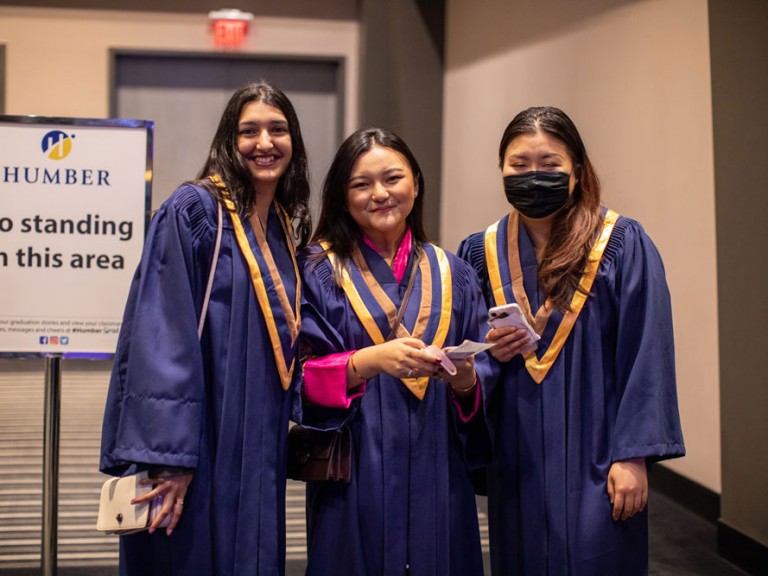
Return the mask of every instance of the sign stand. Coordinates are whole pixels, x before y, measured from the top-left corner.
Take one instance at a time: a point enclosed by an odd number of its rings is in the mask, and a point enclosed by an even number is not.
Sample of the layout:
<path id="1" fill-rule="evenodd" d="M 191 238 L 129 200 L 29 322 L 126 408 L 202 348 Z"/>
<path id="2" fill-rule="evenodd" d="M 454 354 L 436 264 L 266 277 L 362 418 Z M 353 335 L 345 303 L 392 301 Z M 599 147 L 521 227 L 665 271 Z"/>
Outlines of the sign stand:
<path id="1" fill-rule="evenodd" d="M 0 285 L 0 356 L 39 355 L 46 358 L 45 371 L 41 540 L 41 575 L 57 575 L 61 396 L 61 361 L 63 357 L 101 357 L 114 354 L 128 288 L 141 255 L 149 215 L 152 175 L 153 122 L 148 120 L 65 118 L 0 115 L 0 155 L 4 159 L 0 171 L 0 267 L 4 280 Z"/>
<path id="2" fill-rule="evenodd" d="M 61 354 L 51 354 L 46 357 L 45 379 L 44 424 L 42 515 L 41 563 L 43 576 L 55 576 L 57 572 L 58 516 L 58 492 L 60 428 Z"/>

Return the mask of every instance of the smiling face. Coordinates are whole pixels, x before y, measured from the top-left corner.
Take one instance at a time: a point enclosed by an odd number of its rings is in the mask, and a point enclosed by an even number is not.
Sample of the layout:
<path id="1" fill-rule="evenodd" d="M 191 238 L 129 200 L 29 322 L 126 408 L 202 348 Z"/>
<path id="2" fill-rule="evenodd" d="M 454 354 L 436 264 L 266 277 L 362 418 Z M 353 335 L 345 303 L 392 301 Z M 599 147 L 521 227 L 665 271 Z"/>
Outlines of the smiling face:
<path id="1" fill-rule="evenodd" d="M 255 189 L 259 192 L 267 192 L 274 194 L 279 180 L 289 166 L 292 156 L 292 142 L 286 117 L 279 109 L 259 101 L 251 101 L 243 107 L 238 122 L 237 147 L 250 171 Z"/>
<path id="2" fill-rule="evenodd" d="M 413 208 L 418 191 L 413 172 L 407 160 L 399 153 L 389 148 L 374 145 L 370 150 L 360 156 L 353 166 L 347 186 L 347 207 L 349 214 L 362 231 L 375 242 L 380 241 L 386 243 L 398 241 L 405 232 L 407 217 Z"/>
<path id="3" fill-rule="evenodd" d="M 537 132 L 533 134 L 523 134 L 513 139 L 506 148 L 502 168 L 502 176 L 521 174 L 532 171 L 561 172 L 570 174 L 569 187 L 569 193 L 573 193 L 577 180 L 571 156 L 565 144 L 558 139 L 548 134 L 541 132 Z"/>

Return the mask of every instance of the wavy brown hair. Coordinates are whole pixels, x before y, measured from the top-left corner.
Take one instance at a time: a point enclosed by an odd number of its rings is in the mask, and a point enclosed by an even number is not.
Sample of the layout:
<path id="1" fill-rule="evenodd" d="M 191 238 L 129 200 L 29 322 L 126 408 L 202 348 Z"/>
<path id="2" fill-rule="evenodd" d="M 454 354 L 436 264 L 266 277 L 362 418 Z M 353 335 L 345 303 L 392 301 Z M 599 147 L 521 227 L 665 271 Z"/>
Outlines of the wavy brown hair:
<path id="1" fill-rule="evenodd" d="M 579 281 L 602 221 L 600 198 L 601 186 L 578 130 L 572 121 L 562 110 L 552 107 L 531 107 L 517 114 L 505 129 L 499 147 L 499 167 L 503 168 L 505 153 L 510 143 L 519 136 L 541 133 L 554 137 L 565 145 L 570 155 L 577 180 L 576 185 L 565 206 L 556 214 L 552 227 L 551 235 L 540 261 L 538 279 L 543 293 L 558 310 L 567 311 L 574 293 L 579 289 Z"/>
<path id="2" fill-rule="evenodd" d="M 311 220 L 308 204 L 310 191 L 308 161 L 297 115 L 291 102 L 281 90 L 266 80 L 245 84 L 232 95 L 223 113 L 211 145 L 208 157 L 198 176 L 198 183 L 206 188 L 221 202 L 221 191 L 206 178 L 213 174 L 218 174 L 227 186 L 236 209 L 241 218 L 249 217 L 255 207 L 255 193 L 251 174 L 237 146 L 238 124 L 242 110 L 248 103 L 256 101 L 277 108 L 286 116 L 292 147 L 292 156 L 288 166 L 278 183 L 275 198 L 294 222 L 299 247 L 305 244 L 311 231 Z"/>

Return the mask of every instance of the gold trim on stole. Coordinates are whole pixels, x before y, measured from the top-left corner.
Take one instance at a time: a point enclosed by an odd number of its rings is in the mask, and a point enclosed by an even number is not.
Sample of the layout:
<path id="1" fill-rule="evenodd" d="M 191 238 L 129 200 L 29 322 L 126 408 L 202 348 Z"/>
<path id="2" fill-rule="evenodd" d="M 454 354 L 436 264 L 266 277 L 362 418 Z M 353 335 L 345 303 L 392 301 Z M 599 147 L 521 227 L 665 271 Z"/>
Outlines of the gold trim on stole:
<path id="1" fill-rule="evenodd" d="M 413 332 L 409 332 L 401 322 L 397 329 L 397 337 L 414 337 L 423 339 L 431 314 L 433 298 L 433 288 L 431 267 L 427 253 L 423 250 L 419 263 L 419 271 L 421 275 L 421 297 L 420 306 Z M 448 259 L 444 251 L 433 245 L 437 259 L 440 275 L 441 305 L 439 323 L 431 343 L 442 347 L 446 339 L 450 323 L 452 307 L 452 276 Z M 341 286 L 355 313 L 373 342 L 377 345 L 385 342 L 385 338 L 353 282 L 348 270 L 341 269 Z M 385 314 L 389 325 L 393 324 L 397 315 L 396 307 L 371 272 L 359 248 L 355 248 L 352 259 L 377 303 Z M 400 378 L 405 385 L 420 401 L 424 397 L 430 378 L 425 376 L 420 378 Z M 336 256 L 330 249 L 327 242 L 320 243 L 334 269 L 337 269 Z"/>
<path id="2" fill-rule="evenodd" d="M 543 381 L 562 349 L 587 299 L 596 275 L 601 259 L 619 215 L 611 210 L 607 210 L 599 237 L 594 244 L 579 282 L 579 289 L 573 295 L 569 309 L 564 315 L 549 346 L 540 361 L 534 350 L 524 355 L 526 368 L 533 380 L 538 384 Z M 508 260 L 511 276 L 513 293 L 518 304 L 534 327 L 537 333 L 541 335 L 554 308 L 548 299 L 539 309 L 534 318 L 523 284 L 523 275 L 519 257 L 518 236 L 519 223 L 517 211 L 513 211 L 508 218 Z M 502 285 L 496 242 L 496 236 L 500 220 L 487 228 L 485 236 L 486 261 L 495 305 L 507 304 Z"/>
<path id="3" fill-rule="evenodd" d="M 282 345 L 276 323 L 275 312 L 270 304 L 259 265 L 252 250 L 240 218 L 230 197 L 228 190 L 219 176 L 215 175 L 209 178 L 222 192 L 226 207 L 231 216 L 238 245 L 248 265 L 255 293 L 267 327 L 274 354 L 282 388 L 287 391 L 290 386 L 295 365 L 295 355 L 289 367 L 286 363 Z M 289 216 L 276 201 L 274 203 L 285 235 L 296 276 L 295 313 L 291 306 L 286 291 L 270 250 L 264 231 L 258 227 L 252 227 L 261 253 L 265 261 L 277 295 L 281 310 L 291 338 L 291 348 L 295 345 L 300 330 L 300 305 L 301 283 L 295 252 L 295 244 L 289 231 L 292 227 Z"/>

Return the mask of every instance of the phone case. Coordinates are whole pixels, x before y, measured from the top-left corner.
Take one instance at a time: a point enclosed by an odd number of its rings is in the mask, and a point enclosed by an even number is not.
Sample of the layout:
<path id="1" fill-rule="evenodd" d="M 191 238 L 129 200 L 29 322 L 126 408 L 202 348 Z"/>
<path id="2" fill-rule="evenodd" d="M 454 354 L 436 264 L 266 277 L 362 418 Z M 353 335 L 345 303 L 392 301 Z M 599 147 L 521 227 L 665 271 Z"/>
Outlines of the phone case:
<path id="1" fill-rule="evenodd" d="M 425 349 L 434 355 L 439 359 L 441 365 L 446 371 L 450 375 L 454 375 L 457 373 L 457 369 L 453 363 L 440 348 L 435 345 L 429 345 Z"/>
<path id="2" fill-rule="evenodd" d="M 512 326 L 517 328 L 524 329 L 528 332 L 534 341 L 538 341 L 540 337 L 528 322 L 519 306 L 513 303 L 494 307 L 489 310 L 489 318 L 488 323 L 495 328 L 506 326 Z"/>

